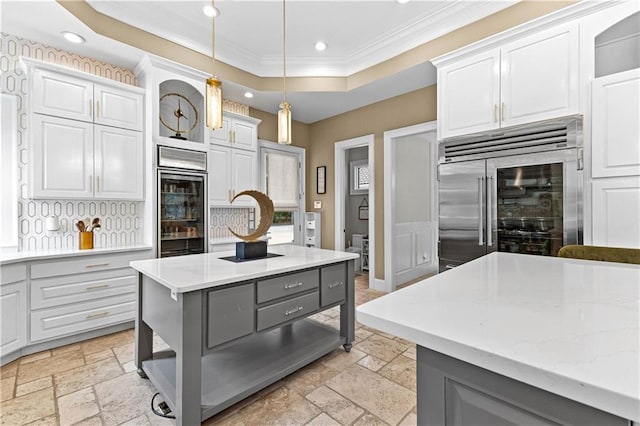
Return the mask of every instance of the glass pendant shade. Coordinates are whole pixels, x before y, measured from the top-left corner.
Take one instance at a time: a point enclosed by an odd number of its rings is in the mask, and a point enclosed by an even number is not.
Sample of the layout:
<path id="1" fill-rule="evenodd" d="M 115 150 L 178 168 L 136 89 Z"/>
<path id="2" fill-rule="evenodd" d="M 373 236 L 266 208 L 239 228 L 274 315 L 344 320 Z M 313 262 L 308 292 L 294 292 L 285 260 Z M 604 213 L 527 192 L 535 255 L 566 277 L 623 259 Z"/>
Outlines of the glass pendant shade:
<path id="1" fill-rule="evenodd" d="M 278 144 L 286 144 L 288 145 L 292 143 L 291 134 L 291 111 L 290 106 L 286 101 L 280 104 L 280 108 L 281 108 L 278 112 Z"/>
<path id="2" fill-rule="evenodd" d="M 206 84 L 206 126 L 213 130 L 222 128 L 222 85 L 221 81 L 214 77 L 212 77 L 207 79 Z"/>

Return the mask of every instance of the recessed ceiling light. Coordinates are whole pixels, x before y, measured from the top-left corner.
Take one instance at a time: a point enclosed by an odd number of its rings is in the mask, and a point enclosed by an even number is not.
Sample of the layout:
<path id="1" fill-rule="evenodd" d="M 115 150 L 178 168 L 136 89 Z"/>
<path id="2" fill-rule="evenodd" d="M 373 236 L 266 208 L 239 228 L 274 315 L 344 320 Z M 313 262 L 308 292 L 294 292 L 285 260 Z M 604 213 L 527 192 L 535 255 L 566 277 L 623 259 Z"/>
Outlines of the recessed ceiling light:
<path id="1" fill-rule="evenodd" d="M 315 49 L 318 51 L 323 51 L 327 48 L 327 44 L 325 42 L 319 41 L 315 44 Z"/>
<path id="2" fill-rule="evenodd" d="M 396 0 L 397 3 L 401 4 L 405 4 L 411 1 L 412 0 Z"/>
<path id="3" fill-rule="evenodd" d="M 203 7 L 203 12 L 206 16 L 211 17 L 218 17 L 220 14 L 220 12 L 218 8 L 212 7 L 211 5 L 207 5 Z"/>
<path id="4" fill-rule="evenodd" d="M 85 39 L 81 36 L 75 33 L 66 31 L 64 31 L 60 34 L 62 34 L 64 38 L 68 41 L 76 44 L 80 44 L 85 42 Z"/>
<path id="5" fill-rule="evenodd" d="M 254 97 L 253 93 L 249 92 L 245 92 L 244 95 L 245 98 L 252 98 Z"/>

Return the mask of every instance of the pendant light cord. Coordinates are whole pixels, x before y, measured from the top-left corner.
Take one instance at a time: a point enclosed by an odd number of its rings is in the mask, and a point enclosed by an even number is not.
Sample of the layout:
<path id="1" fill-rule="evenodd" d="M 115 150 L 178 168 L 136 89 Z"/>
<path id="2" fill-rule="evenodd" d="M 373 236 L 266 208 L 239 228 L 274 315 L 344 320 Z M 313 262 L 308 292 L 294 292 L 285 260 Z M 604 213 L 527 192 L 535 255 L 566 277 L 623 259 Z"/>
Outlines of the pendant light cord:
<path id="1" fill-rule="evenodd" d="M 212 75 L 215 68 L 215 9 L 214 0 L 211 0 L 212 14 L 212 69 Z"/>
<path id="2" fill-rule="evenodd" d="M 283 100 L 286 104 L 286 19 L 285 4 L 285 0 L 283 0 L 283 56 Z"/>

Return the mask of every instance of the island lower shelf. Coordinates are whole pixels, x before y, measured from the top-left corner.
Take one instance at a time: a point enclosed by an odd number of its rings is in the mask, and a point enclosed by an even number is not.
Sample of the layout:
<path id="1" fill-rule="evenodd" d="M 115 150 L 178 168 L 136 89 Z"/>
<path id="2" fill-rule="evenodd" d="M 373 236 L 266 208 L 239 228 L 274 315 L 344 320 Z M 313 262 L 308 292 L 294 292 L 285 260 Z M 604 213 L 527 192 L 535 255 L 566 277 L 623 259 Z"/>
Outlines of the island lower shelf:
<path id="1" fill-rule="evenodd" d="M 265 333 L 257 334 L 226 347 L 201 357 L 202 380 L 201 385 L 201 419 L 204 420 L 232 405 L 270 384 L 275 382 L 334 350 L 346 341 L 336 334 L 336 330 L 312 320 L 306 319 Z M 175 352 L 167 350 L 154 353 L 153 358 L 142 363 L 145 372 L 172 410 L 175 410 L 176 386 L 176 359 Z"/>

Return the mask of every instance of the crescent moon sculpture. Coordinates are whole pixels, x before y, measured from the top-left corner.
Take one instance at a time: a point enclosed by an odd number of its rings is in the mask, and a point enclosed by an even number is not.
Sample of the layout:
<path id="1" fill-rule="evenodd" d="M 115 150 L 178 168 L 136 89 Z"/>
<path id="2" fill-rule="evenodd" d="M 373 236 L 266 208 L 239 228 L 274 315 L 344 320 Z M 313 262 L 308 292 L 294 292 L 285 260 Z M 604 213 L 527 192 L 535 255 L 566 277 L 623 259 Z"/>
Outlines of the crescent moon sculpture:
<path id="1" fill-rule="evenodd" d="M 228 227 L 229 231 L 235 236 L 247 242 L 255 242 L 268 231 L 272 224 L 274 213 L 274 206 L 272 200 L 265 194 L 259 191 L 253 190 L 246 190 L 237 194 L 232 198 L 231 203 L 240 196 L 245 195 L 249 196 L 255 199 L 259 206 L 260 210 L 260 219 L 259 224 L 255 230 L 250 235 L 240 235 Z"/>

